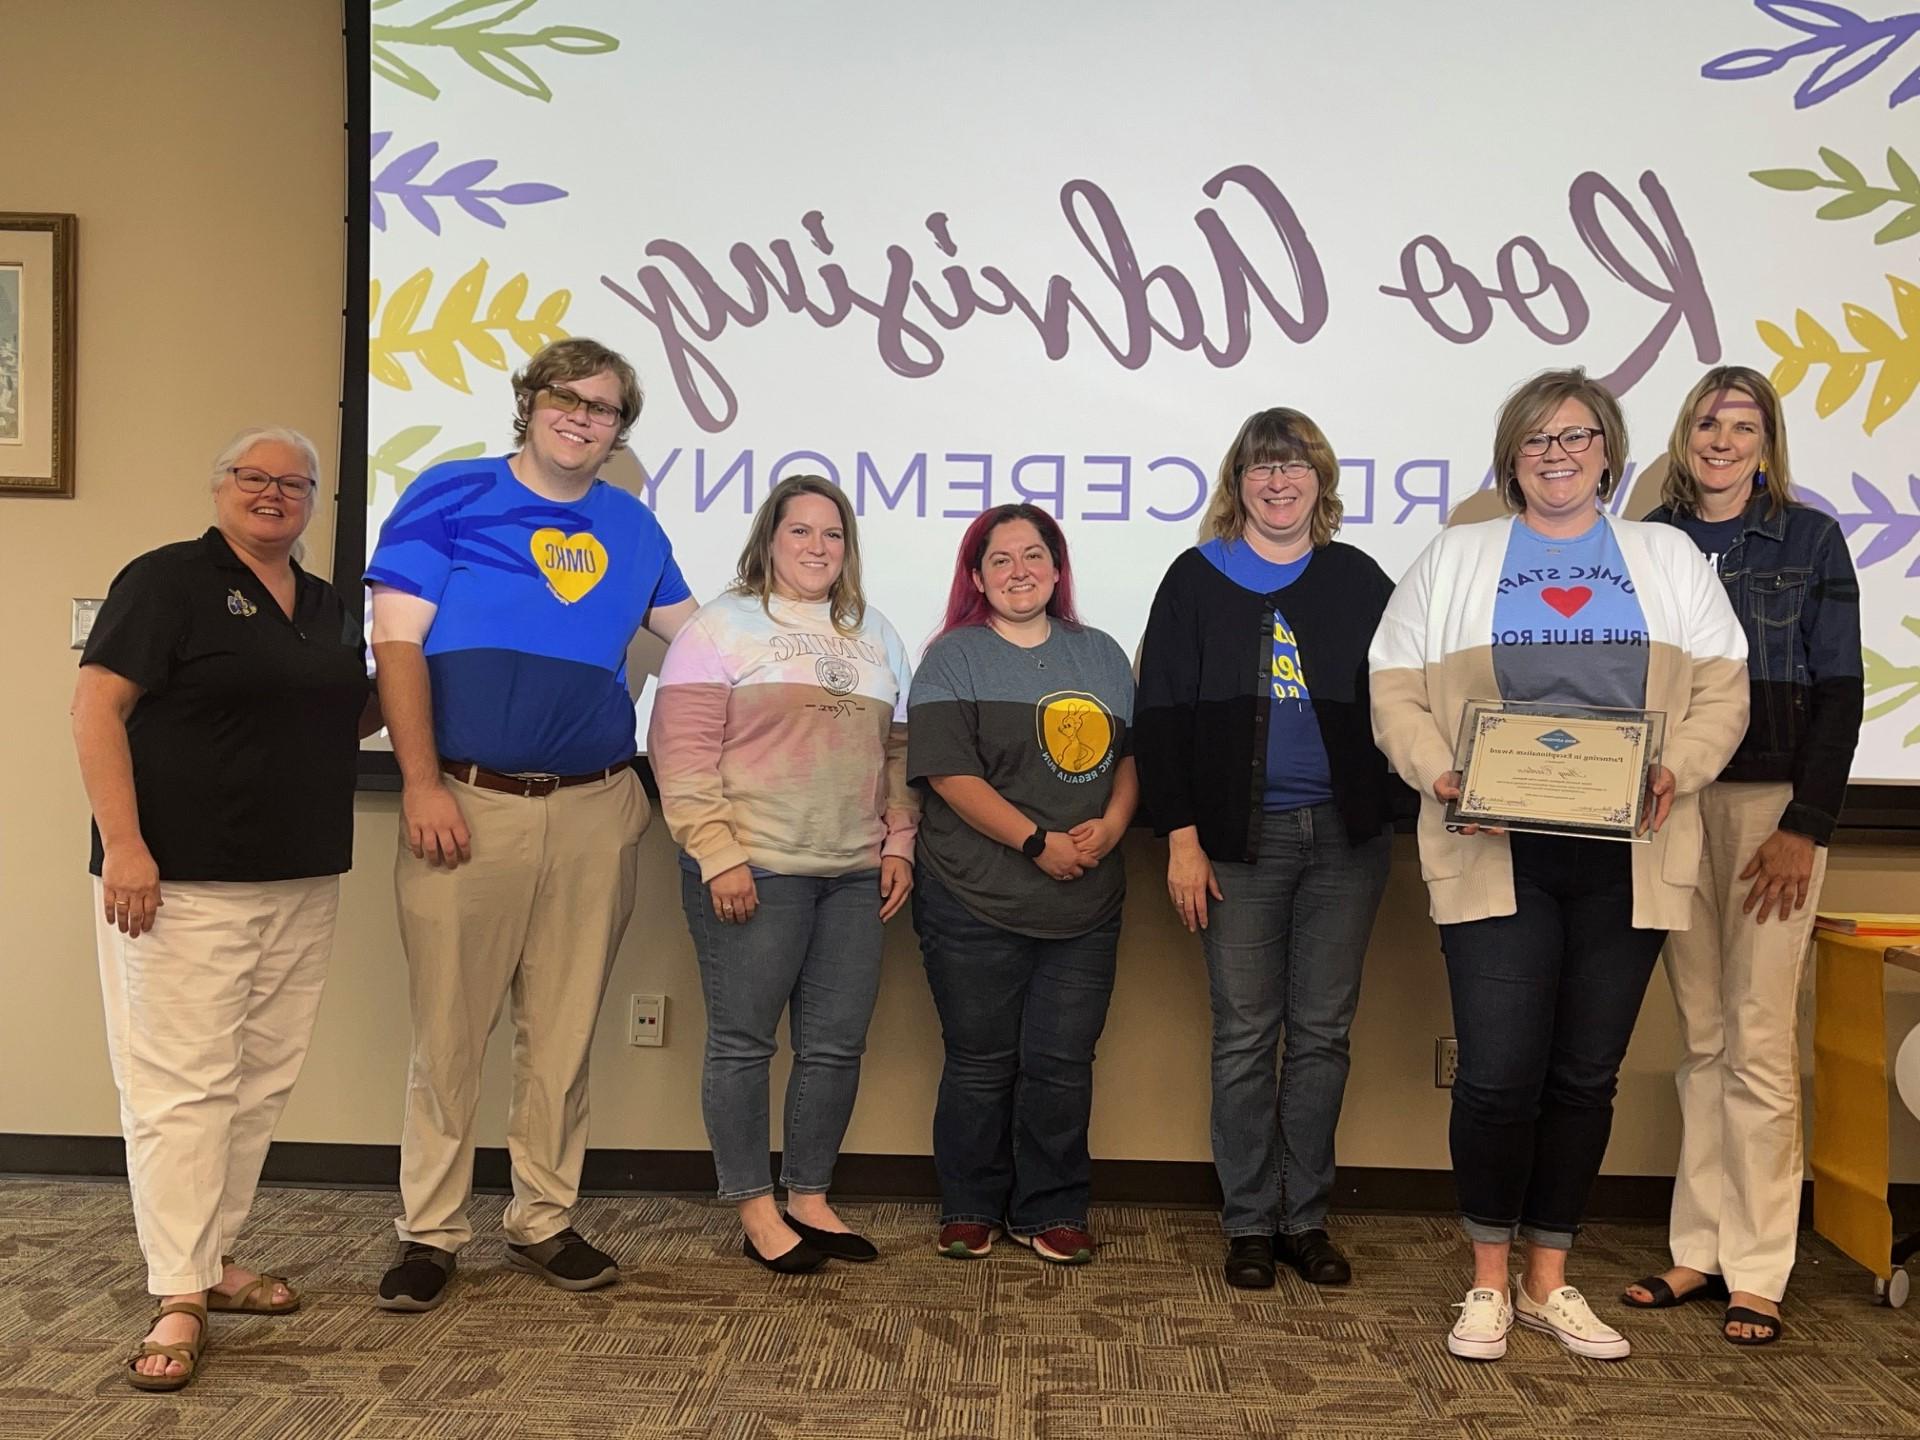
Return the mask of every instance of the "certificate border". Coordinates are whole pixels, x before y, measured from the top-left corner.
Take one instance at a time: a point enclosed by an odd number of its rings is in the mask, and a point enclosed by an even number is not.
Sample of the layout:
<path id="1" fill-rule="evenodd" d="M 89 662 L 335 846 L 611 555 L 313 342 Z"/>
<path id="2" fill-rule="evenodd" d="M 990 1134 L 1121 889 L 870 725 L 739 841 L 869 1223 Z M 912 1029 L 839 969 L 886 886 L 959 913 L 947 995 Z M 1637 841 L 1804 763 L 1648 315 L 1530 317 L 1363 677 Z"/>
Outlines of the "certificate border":
<path id="1" fill-rule="evenodd" d="M 1642 831 L 1649 793 L 1645 777 L 1659 760 L 1664 740 L 1664 712 L 1620 707 L 1583 706 L 1497 700 L 1471 700 L 1465 705 L 1455 748 L 1455 767 L 1461 778 L 1462 796 L 1447 803 L 1446 819 L 1449 826 L 1471 825 L 1528 833 L 1648 843 L 1652 833 Z M 1488 715 L 1521 716 L 1552 722 L 1621 723 L 1644 727 L 1639 743 L 1641 779 L 1629 816 L 1620 824 L 1587 824 L 1543 821 L 1528 817 L 1478 811 L 1467 813 L 1463 807 L 1477 743 L 1487 729 L 1483 722 Z"/>

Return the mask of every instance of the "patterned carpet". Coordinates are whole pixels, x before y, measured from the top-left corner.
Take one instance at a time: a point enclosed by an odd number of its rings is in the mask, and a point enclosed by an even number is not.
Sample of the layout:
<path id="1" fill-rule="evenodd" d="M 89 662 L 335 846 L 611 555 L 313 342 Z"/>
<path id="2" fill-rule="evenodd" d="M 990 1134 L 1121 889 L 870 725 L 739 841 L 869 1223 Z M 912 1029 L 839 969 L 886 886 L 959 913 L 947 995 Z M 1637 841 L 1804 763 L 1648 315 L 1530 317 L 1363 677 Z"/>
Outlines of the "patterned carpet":
<path id="1" fill-rule="evenodd" d="M 1542 1335 L 1516 1330 L 1508 1359 L 1490 1367 L 1453 1361 L 1443 1346 L 1465 1259 L 1450 1221 L 1362 1215 L 1337 1224 L 1360 1277 L 1351 1290 L 1313 1290 L 1284 1273 L 1279 1289 L 1247 1293 L 1223 1285 L 1213 1216 L 1193 1210 L 1102 1209 L 1100 1261 L 1079 1271 L 1049 1267 L 1011 1245 L 974 1264 L 934 1256 L 926 1205 L 847 1206 L 887 1254 L 874 1266 L 833 1265 L 816 1277 L 778 1278 L 740 1259 L 729 1212 L 680 1198 L 601 1198 L 582 1203 L 577 1223 L 625 1261 L 619 1286 L 575 1297 L 505 1268 L 491 1237 L 469 1248 L 450 1303 L 425 1317 L 386 1315 L 368 1301 L 390 1253 L 390 1192 L 264 1190 L 243 1256 L 282 1269 L 306 1291 L 306 1308 L 289 1318 L 218 1317 L 203 1377 L 179 1397 L 136 1395 L 114 1371 L 148 1309 L 124 1188 L 112 1184 L 0 1180 L 0 1437 L 152 1437 L 399 1440 L 644 1436 L 696 1440 L 885 1440 L 906 1437 L 1069 1440 L 1237 1436 L 1357 1440 L 1385 1437 L 1828 1437 L 1920 1435 L 1920 1310 L 1875 1307 L 1867 1275 L 1807 1236 L 1784 1340 L 1769 1351 L 1739 1352 L 1717 1338 L 1715 1309 L 1700 1305 L 1648 1316 L 1612 1302 L 1617 1283 L 1656 1266 L 1660 1233 L 1649 1227 L 1595 1227 L 1576 1256 L 1575 1273 L 1637 1346 L 1625 1365 L 1580 1361 Z M 500 1197 L 480 1199 L 481 1235 L 496 1236 Z"/>

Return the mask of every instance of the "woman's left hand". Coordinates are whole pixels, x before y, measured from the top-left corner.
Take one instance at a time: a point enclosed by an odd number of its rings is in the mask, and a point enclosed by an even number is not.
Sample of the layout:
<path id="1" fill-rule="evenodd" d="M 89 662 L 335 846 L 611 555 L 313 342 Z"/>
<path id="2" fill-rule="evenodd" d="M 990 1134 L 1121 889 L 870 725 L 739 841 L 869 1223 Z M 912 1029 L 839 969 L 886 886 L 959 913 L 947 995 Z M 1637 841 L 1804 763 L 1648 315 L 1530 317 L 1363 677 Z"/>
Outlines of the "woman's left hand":
<path id="1" fill-rule="evenodd" d="M 1743 913 L 1750 914 L 1758 907 L 1755 924 L 1765 923 L 1771 909 L 1783 920 L 1808 903 L 1816 846 L 1811 837 L 1777 829 L 1758 848 L 1738 878 L 1742 880 L 1754 879 L 1754 883 L 1743 905 Z"/>
<path id="2" fill-rule="evenodd" d="M 879 917 L 884 923 L 900 910 L 905 903 L 913 887 L 914 873 L 912 864 L 899 856 L 886 856 L 881 859 L 879 882 L 882 904 Z"/>
<path id="3" fill-rule="evenodd" d="M 1653 803 L 1651 814 L 1643 820 L 1644 828 L 1653 833 L 1657 833 L 1668 817 L 1675 797 L 1676 778 L 1671 770 L 1664 766 L 1654 766 L 1648 785 Z"/>
<path id="4" fill-rule="evenodd" d="M 1097 862 L 1105 857 L 1117 846 L 1122 834 L 1121 827 L 1111 824 L 1103 817 L 1097 817 L 1080 823 L 1066 832 L 1076 847 L 1089 862 Z"/>

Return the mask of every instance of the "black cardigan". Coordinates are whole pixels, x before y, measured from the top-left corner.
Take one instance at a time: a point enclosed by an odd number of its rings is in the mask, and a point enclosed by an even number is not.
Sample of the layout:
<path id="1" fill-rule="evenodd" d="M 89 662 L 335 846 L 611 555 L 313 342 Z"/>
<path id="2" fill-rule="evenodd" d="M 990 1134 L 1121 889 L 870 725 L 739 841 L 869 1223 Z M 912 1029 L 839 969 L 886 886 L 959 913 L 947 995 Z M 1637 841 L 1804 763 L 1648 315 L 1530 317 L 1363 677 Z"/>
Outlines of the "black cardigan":
<path id="1" fill-rule="evenodd" d="M 1257 861 L 1266 773 L 1270 672 L 1276 599 L 1244 589 L 1222 573 L 1196 548 L 1175 558 L 1156 594 L 1145 629 L 1135 710 L 1134 750 L 1144 809 L 1157 835 L 1195 825 L 1202 848 L 1214 861 Z M 1284 614 L 1296 638 L 1329 762 L 1334 800 L 1353 844 L 1376 837 L 1400 813 L 1411 813 L 1413 795 L 1392 773 L 1372 737 L 1367 650 L 1394 585 L 1370 555 L 1337 541 L 1318 549 L 1311 564 L 1284 592 Z"/>

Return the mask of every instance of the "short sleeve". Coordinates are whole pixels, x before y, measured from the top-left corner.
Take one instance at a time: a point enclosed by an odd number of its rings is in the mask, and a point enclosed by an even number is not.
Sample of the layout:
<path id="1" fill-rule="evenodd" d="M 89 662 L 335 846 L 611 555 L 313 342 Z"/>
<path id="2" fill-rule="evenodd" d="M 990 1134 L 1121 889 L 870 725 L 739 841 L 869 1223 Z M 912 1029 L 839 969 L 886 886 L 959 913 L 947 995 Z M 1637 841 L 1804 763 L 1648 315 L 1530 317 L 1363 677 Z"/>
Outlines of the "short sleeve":
<path id="1" fill-rule="evenodd" d="M 985 776 L 986 769 L 979 750 L 977 697 L 958 647 L 949 636 L 931 646 L 912 679 L 908 715 L 908 780 L 917 783 L 932 776 L 949 775 Z"/>
<path id="2" fill-rule="evenodd" d="M 671 546 L 666 540 L 663 533 L 661 540 L 662 550 L 662 562 L 660 574 L 649 606 L 649 610 L 670 606 L 692 598 L 692 592 L 673 556 Z"/>
<path id="3" fill-rule="evenodd" d="M 381 527 L 379 538 L 365 571 L 366 583 L 384 585 L 438 605 L 451 571 L 455 540 L 452 519 L 462 504 L 475 493 L 476 476 L 471 472 L 440 473 L 438 466 L 422 475 L 404 492 L 398 504 Z"/>
<path id="4" fill-rule="evenodd" d="M 80 665 L 98 665 L 140 686 L 146 693 L 159 694 L 166 690 L 185 639 L 189 620 L 183 595 L 161 560 L 150 554 L 129 563 L 112 582 L 82 653 Z"/>

